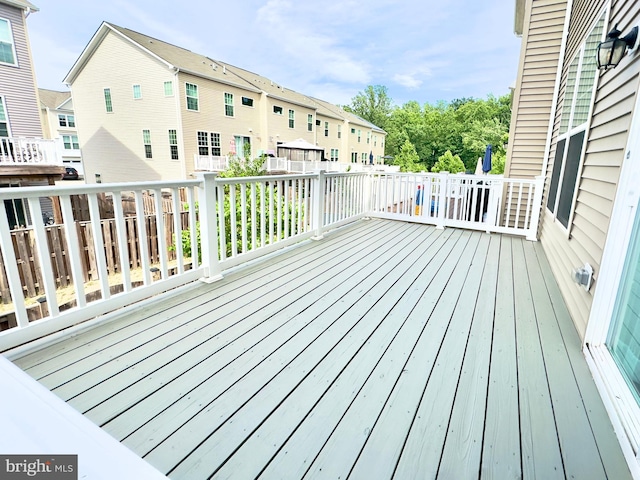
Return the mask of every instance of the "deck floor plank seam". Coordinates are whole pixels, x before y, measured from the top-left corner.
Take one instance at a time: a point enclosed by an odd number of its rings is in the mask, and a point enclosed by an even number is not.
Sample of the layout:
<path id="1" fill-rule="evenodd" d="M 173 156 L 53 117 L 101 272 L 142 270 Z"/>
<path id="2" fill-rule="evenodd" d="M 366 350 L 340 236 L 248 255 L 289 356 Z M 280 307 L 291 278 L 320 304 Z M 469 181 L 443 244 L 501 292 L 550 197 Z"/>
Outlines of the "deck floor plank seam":
<path id="1" fill-rule="evenodd" d="M 323 342 L 317 340 L 311 345 L 274 379 L 260 388 L 260 392 L 233 412 L 234 421 L 228 417 L 213 433 L 208 435 L 194 450 L 188 453 L 178 467 L 169 471 L 178 479 L 183 475 L 197 475 L 201 468 L 203 474 L 209 474 L 233 452 L 238 444 L 244 440 L 245 436 L 254 429 L 289 395 L 294 392 L 302 382 L 314 375 L 316 384 L 321 377 L 328 381 L 337 374 L 377 328 L 384 316 L 398 299 L 398 293 L 406 289 L 403 284 L 416 274 L 415 260 L 427 249 L 420 243 L 409 254 L 400 260 L 393 272 L 379 280 L 381 286 L 375 295 L 365 295 L 350 307 L 351 315 L 342 315 L 340 319 L 342 323 L 347 323 L 346 330 L 335 340 Z M 150 459 L 152 463 L 163 460 L 156 454 Z M 207 463 L 199 461 L 204 457 Z M 242 411 L 247 412 L 243 415 L 238 414 Z M 238 429 L 238 420 L 242 426 Z M 362 321 L 365 314 L 367 321 Z M 181 435 L 187 433 L 186 429 Z"/>
<path id="2" fill-rule="evenodd" d="M 316 246 L 317 242 L 310 241 L 294 250 L 291 255 L 275 261 L 264 264 L 260 263 L 229 274 L 224 287 L 205 285 L 200 286 L 195 294 L 183 299 L 179 297 L 171 298 L 168 304 L 161 304 L 148 309 L 141 309 L 133 314 L 100 326 L 64 342 L 64 346 L 60 347 L 60 342 L 14 360 L 20 367 L 36 376 L 41 375 L 36 368 L 42 362 L 55 365 L 54 358 L 68 354 L 71 350 L 90 347 L 93 340 L 103 340 L 106 336 L 117 334 L 120 330 L 135 329 L 135 324 L 157 316 L 154 320 L 158 322 L 171 313 L 173 308 L 183 309 L 188 308 L 190 304 L 200 304 L 213 301 L 230 292 L 234 293 L 240 288 L 253 284 L 267 283 L 274 278 L 277 278 L 289 272 L 282 269 L 282 263 L 288 264 L 290 269 L 295 269 L 298 263 L 305 264 L 310 258 L 331 257 L 340 249 L 349 249 L 352 241 L 359 238 L 366 239 L 373 233 L 398 231 L 401 227 L 397 225 L 387 225 L 383 222 L 373 221 L 360 223 L 353 227 L 353 239 L 342 235 L 328 235 L 326 241 Z M 60 363 L 64 365 L 69 363 L 63 359 Z M 197 295 L 201 290 L 204 295 Z"/>
<path id="3" fill-rule="evenodd" d="M 159 370 L 153 372 L 128 387 L 128 391 L 143 382 L 147 384 L 153 383 L 150 376 L 157 373 L 158 379 L 156 387 L 166 389 L 171 382 L 163 379 L 170 378 L 179 381 L 183 395 L 190 394 L 198 385 L 185 386 L 185 381 L 191 377 L 202 379 L 199 383 L 203 383 L 219 371 L 225 368 L 242 355 L 262 342 L 269 341 L 269 348 L 273 350 L 282 343 L 276 338 L 289 338 L 288 332 L 296 332 L 297 319 L 302 321 L 302 316 L 318 302 L 328 295 L 331 301 L 338 301 L 343 294 L 339 290 L 354 288 L 377 268 L 372 260 L 365 265 L 354 264 L 354 273 L 344 279 L 345 285 L 320 281 L 320 286 L 311 288 L 310 292 L 302 297 L 298 297 L 283 309 L 272 312 L 264 308 L 255 313 L 265 318 L 260 324 L 240 336 L 229 339 L 221 339 L 224 348 L 213 351 L 204 343 L 188 351 L 187 355 L 194 355 L 195 360 L 180 367 L 177 371 L 169 369 L 173 362 L 161 366 Z M 138 394 L 134 399 L 127 399 L 125 405 L 140 402 L 156 391 L 148 387 L 143 394 Z M 111 420 L 104 416 L 95 417 L 95 408 L 87 412 L 90 418 L 102 425 Z M 225 355 L 222 366 L 214 360 L 214 355 Z M 111 404 L 118 394 L 105 399 Z M 113 405 L 105 405 L 112 415 Z M 275 337 L 270 336 L 279 329 L 279 334 Z M 120 411 L 127 410 L 121 406 L 117 407 Z M 234 343 L 241 345 L 234 350 Z M 388 243 L 385 247 L 390 249 L 392 244 Z M 122 439 L 121 432 L 115 435 Z M 202 355 L 197 351 L 204 349 Z M 392 254 L 392 249 L 386 251 Z M 164 390 L 164 396 L 169 391 Z M 153 410 L 158 405 L 152 405 Z M 365 256 L 362 261 L 367 261 Z"/>
<path id="4" fill-rule="evenodd" d="M 159 344 L 155 353 L 179 343 L 183 338 L 203 333 L 204 328 L 213 329 L 212 335 L 218 335 L 217 330 L 223 328 L 223 321 L 217 324 L 209 319 L 210 314 L 222 318 L 240 317 L 239 311 L 253 312 L 257 303 L 262 303 L 262 299 L 277 293 L 276 286 L 285 295 L 290 284 L 284 276 L 278 281 L 263 286 L 251 296 L 236 292 L 240 299 L 234 298 L 223 304 L 215 304 L 205 303 L 189 311 L 189 321 L 184 321 L 185 312 L 180 312 L 169 322 L 165 322 L 160 329 L 145 329 L 142 334 L 135 334 L 120 342 L 111 344 L 96 354 L 82 358 L 51 375 L 38 379 L 66 400 L 70 399 L 87 390 L 87 385 L 94 386 L 118 373 L 127 369 L 139 362 L 141 357 L 146 358 L 148 347 Z M 312 262 L 310 268 L 325 265 L 325 273 L 329 268 L 338 269 L 342 266 L 320 262 Z M 77 366 L 82 366 L 81 375 L 77 376 L 69 375 L 69 369 L 73 369 Z M 356 255 L 364 255 L 370 247 L 372 252 L 378 244 L 372 244 Z M 293 280 L 304 276 L 305 272 L 300 271 Z M 355 257 L 345 252 L 345 260 Z M 296 288 L 307 288 L 308 284 L 296 285 Z M 76 385 L 85 390 L 78 391 Z M 63 378 L 64 383 L 56 379 Z M 117 352 L 115 357 L 111 352 Z M 339 254 L 336 258 L 342 258 Z"/>

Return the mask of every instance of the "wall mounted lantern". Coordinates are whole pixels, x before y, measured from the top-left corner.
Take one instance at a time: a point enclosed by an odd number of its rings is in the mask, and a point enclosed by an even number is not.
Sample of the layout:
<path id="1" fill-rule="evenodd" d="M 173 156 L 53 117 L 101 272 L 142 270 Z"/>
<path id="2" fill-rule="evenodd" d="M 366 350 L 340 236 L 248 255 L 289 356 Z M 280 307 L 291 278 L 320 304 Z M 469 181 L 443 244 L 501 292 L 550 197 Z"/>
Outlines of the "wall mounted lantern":
<path id="1" fill-rule="evenodd" d="M 626 36 L 620 38 L 621 32 L 617 28 L 617 23 L 613 30 L 608 33 L 606 40 L 600 43 L 597 48 L 597 65 L 600 70 L 607 70 L 610 68 L 615 68 L 620 62 L 627 51 L 627 48 L 634 49 L 638 34 L 638 26 L 634 27 Z"/>

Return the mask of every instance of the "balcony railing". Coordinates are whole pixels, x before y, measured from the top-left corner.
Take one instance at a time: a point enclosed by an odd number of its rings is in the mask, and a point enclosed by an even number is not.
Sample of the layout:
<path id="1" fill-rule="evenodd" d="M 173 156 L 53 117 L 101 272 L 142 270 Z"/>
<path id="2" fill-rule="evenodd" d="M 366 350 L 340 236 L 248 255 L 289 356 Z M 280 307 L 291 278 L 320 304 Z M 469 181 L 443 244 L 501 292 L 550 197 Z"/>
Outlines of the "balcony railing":
<path id="1" fill-rule="evenodd" d="M 281 158 L 270 157 L 266 159 L 265 168 L 268 172 L 276 171 L 292 173 L 307 173 L 322 170 L 329 172 L 338 172 L 342 173 L 351 172 L 391 172 L 395 173 L 399 172 L 399 167 L 380 164 L 344 163 L 329 161 L 298 161 Z"/>
<path id="2" fill-rule="evenodd" d="M 62 165 L 61 159 L 57 154 L 57 149 L 55 140 L 42 139 L 38 138 L 14 137 L 0 137 L 0 165 L 36 164 L 37 165 Z"/>
<path id="3" fill-rule="evenodd" d="M 10 348 L 197 280 L 213 281 L 228 269 L 304 240 L 322 238 L 326 231 L 368 216 L 494 232 L 506 232 L 535 240 L 541 203 L 542 177 L 535 180 L 506 179 L 499 177 L 438 174 L 328 173 L 322 171 L 313 174 L 228 178 L 217 178 L 215 173 L 202 173 L 197 180 L 174 182 L 155 182 L 89 185 L 69 187 L 33 187 L 0 189 L 0 201 L 24 202 L 33 218 L 42 218 L 40 198 L 50 197 L 61 213 L 61 225 L 46 226 L 36 221 L 32 228 L 19 230 L 21 236 L 29 235 L 29 241 L 19 243 L 17 233 L 10 230 L 7 209 L 0 210 L 0 298 L 12 315 L 0 328 L 0 351 Z M 88 207 L 83 212 L 83 222 L 79 222 L 78 196 L 86 196 Z M 108 219 L 102 206 L 106 197 L 113 203 Z M 43 320 L 33 322 L 32 308 L 41 309 Z M 66 296 L 61 296 L 59 290 L 66 285 Z M 151 209 L 145 199 L 155 202 Z"/>

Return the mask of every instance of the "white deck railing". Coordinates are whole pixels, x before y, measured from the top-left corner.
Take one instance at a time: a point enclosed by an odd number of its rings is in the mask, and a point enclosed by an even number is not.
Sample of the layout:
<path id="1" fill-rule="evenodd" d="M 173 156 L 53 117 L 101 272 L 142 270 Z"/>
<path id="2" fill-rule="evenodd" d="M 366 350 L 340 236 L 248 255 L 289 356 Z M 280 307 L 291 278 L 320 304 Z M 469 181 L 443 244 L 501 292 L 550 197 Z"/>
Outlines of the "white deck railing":
<path id="1" fill-rule="evenodd" d="M 367 216 L 522 235 L 535 239 L 541 200 L 542 180 L 525 180 L 440 174 L 328 173 L 321 171 L 313 174 L 228 178 L 217 178 L 216 173 L 200 173 L 197 180 L 174 182 L 155 182 L 89 185 L 69 187 L 33 187 L 0 189 L 0 201 L 22 202 L 27 205 L 31 218 L 42 218 L 40 198 L 49 196 L 58 207 L 60 225 L 46 226 L 36 221 L 30 229 L 11 232 L 6 209 L 0 209 L 0 269 L 4 266 L 6 277 L 0 277 L 0 294 L 3 304 L 10 302 L 13 318 L 0 333 L 0 352 L 198 279 L 213 280 L 230 268 L 306 239 L 320 239 L 326 231 Z M 77 195 L 86 195 L 88 221 L 78 223 Z M 43 320 L 30 321 L 33 308 L 39 309 Z M 105 215 L 104 200 L 110 198 L 111 214 Z M 97 285 L 97 291 L 88 296 L 89 280 Z M 20 246 L 17 235 L 24 237 L 28 233 L 29 241 Z"/>
<path id="2" fill-rule="evenodd" d="M 226 156 L 207 156 L 195 154 L 194 159 L 195 171 L 201 171 L 216 172 L 225 170 L 229 165 L 229 158 Z"/>
<path id="3" fill-rule="evenodd" d="M 307 173 L 323 170 L 327 172 L 338 172 L 342 173 L 353 172 L 372 172 L 376 171 L 391 172 L 399 172 L 399 167 L 381 164 L 345 163 L 326 161 L 296 161 L 285 158 L 280 158 L 268 157 L 265 162 L 264 168 L 269 172 Z"/>
<path id="4" fill-rule="evenodd" d="M 536 240 L 544 177 L 538 177 L 532 180 L 524 179 L 511 179 L 490 175 L 451 175 L 447 173 L 435 174 L 401 174 L 374 174 L 372 184 L 371 215 L 386 218 L 432 224 L 441 228 L 454 227 L 527 236 L 530 240 Z"/>
<path id="5" fill-rule="evenodd" d="M 37 138 L 15 137 L 0 137 L 0 165 L 32 164 L 43 165 L 62 165 L 62 160 L 57 154 L 57 149 L 55 140 L 50 140 Z"/>

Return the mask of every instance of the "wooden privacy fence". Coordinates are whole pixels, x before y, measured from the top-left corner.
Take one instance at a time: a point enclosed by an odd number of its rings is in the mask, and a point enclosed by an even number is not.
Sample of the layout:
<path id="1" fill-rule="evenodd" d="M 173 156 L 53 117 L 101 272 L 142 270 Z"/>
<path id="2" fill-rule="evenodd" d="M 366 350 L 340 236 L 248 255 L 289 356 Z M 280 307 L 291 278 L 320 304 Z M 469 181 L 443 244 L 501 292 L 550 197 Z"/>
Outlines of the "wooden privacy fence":
<path id="1" fill-rule="evenodd" d="M 91 223 L 87 221 L 75 222 L 80 244 L 80 252 L 70 252 L 65 236 L 63 225 L 46 226 L 47 241 L 53 274 L 57 287 L 65 287 L 72 284 L 73 279 L 69 259 L 70 255 L 79 255 L 85 282 L 98 279 L 98 267 Z M 35 241 L 33 228 L 15 230 L 11 232 L 12 240 L 25 297 L 33 297 L 44 294 L 42 270 L 35 249 Z M 117 240 L 115 219 L 103 219 L 101 223 L 108 275 L 121 272 L 119 245 Z M 125 220 L 127 244 L 131 269 L 139 268 L 143 265 L 139 241 L 137 218 L 129 215 Z M 144 215 L 149 262 L 153 264 L 160 262 L 159 242 L 155 215 Z M 0 301 L 6 304 L 12 301 L 5 267 L 0 254 Z M 175 245 L 173 213 L 164 213 L 164 237 L 167 245 L 171 246 Z M 181 230 L 189 229 L 189 212 L 180 212 Z M 174 260 L 177 256 L 171 247 L 167 253 L 169 260 Z M 178 242 L 182 233 L 178 232 Z"/>

